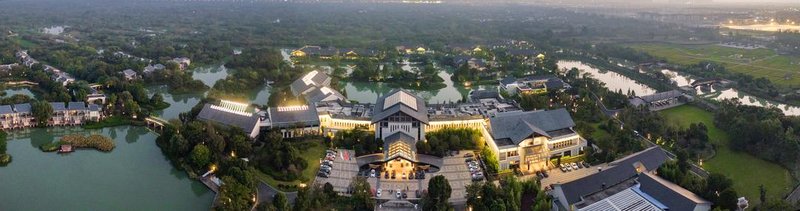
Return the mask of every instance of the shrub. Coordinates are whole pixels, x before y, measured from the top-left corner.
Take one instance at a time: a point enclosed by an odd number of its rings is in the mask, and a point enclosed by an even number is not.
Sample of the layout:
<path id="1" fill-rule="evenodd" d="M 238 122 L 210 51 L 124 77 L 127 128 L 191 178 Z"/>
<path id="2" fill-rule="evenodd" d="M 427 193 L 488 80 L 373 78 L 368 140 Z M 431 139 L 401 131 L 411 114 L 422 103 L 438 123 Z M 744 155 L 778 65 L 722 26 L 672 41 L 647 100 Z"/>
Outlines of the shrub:
<path id="1" fill-rule="evenodd" d="M 0 154 L 0 166 L 7 166 L 12 160 L 12 159 L 11 155 L 7 154 Z"/>

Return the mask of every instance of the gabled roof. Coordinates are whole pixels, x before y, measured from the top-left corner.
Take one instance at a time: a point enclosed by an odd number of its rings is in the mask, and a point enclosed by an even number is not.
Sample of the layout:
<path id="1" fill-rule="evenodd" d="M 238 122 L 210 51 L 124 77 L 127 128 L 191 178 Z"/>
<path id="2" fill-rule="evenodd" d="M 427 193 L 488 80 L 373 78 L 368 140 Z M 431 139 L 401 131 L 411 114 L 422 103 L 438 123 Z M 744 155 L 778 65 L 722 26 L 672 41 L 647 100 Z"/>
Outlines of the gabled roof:
<path id="1" fill-rule="evenodd" d="M 86 104 L 85 102 L 69 102 L 68 105 L 68 109 L 71 110 L 85 110 L 87 109 Z"/>
<path id="2" fill-rule="evenodd" d="M 25 103 L 23 104 L 15 104 L 14 107 L 15 112 L 20 113 L 30 113 L 31 111 L 31 106 L 29 103 Z"/>
<path id="3" fill-rule="evenodd" d="M 237 127 L 241 129 L 246 132 L 252 131 L 259 123 L 259 116 L 254 113 L 243 112 L 239 112 L 227 109 L 226 108 L 210 104 L 205 104 L 203 108 L 197 116 L 198 119 L 206 121 L 210 121 L 218 123 L 226 126 L 233 127 Z"/>
<path id="4" fill-rule="evenodd" d="M 704 199 L 696 194 L 662 178 L 647 172 L 646 172 L 639 175 L 638 180 L 640 184 L 640 189 L 644 192 L 669 208 L 669 210 L 693 210 L 698 205 L 702 204 L 707 205 L 711 205 L 712 203 Z"/>
<path id="5" fill-rule="evenodd" d="M 12 109 L 11 105 L 4 105 L 0 106 L 0 114 L 10 114 L 14 113 L 13 108 Z"/>
<path id="6" fill-rule="evenodd" d="M 500 80 L 501 85 L 506 86 L 510 84 L 515 83 L 517 82 L 517 78 L 516 78 L 512 76 L 508 76 Z"/>
<path id="7" fill-rule="evenodd" d="M 657 146 L 655 146 L 622 158 L 610 163 L 608 168 L 597 173 L 569 182 L 562 184 L 557 184 L 561 189 L 569 205 L 577 203 L 581 201 L 583 197 L 595 192 L 602 190 L 604 186 L 609 187 L 620 183 L 632 178 L 638 174 L 637 166 L 645 168 L 645 171 L 651 171 L 656 169 L 666 162 L 669 158 L 663 149 Z"/>
<path id="8" fill-rule="evenodd" d="M 66 104 L 63 102 L 50 102 L 51 107 L 52 105 L 53 111 L 62 111 L 66 110 Z"/>
<path id="9" fill-rule="evenodd" d="M 670 91 L 657 93 L 649 95 L 637 97 L 648 103 L 679 97 L 683 95 L 680 91 L 676 90 L 672 90 Z"/>
<path id="10" fill-rule="evenodd" d="M 346 97 L 336 90 L 328 87 L 313 87 L 312 90 L 306 93 L 305 97 L 307 102 L 314 103 L 331 101 L 335 101 L 339 100 L 346 101 L 347 99 Z"/>
<path id="11" fill-rule="evenodd" d="M 302 105 L 304 106 L 282 107 L 271 107 L 269 110 L 269 117 L 272 123 L 273 127 L 281 128 L 288 127 L 294 127 L 299 125 L 304 126 L 319 125 L 319 116 L 314 106 Z"/>
<path id="12" fill-rule="evenodd" d="M 404 90 L 398 89 L 390 92 L 378 98 L 374 110 L 375 115 L 373 115 L 372 122 L 377 122 L 396 113 L 401 112 L 406 114 L 417 120 L 427 124 L 429 120 L 427 114 L 427 110 L 424 99 Z"/>
<path id="13" fill-rule="evenodd" d="M 490 118 L 491 132 L 494 139 L 510 139 L 515 144 L 519 144 L 525 139 L 535 134 L 549 137 L 548 132 L 571 128 L 576 126 L 566 109 L 561 109 L 545 111 L 511 112 L 498 113 L 495 117 Z"/>
<path id="14" fill-rule="evenodd" d="M 306 74 L 302 77 L 294 81 L 290 86 L 291 90 L 295 96 L 301 95 L 305 91 L 313 87 L 317 87 L 328 86 L 330 82 L 330 77 L 326 74 L 316 70 L 315 70 Z"/>
<path id="15" fill-rule="evenodd" d="M 132 76 L 136 75 L 136 72 L 131 69 L 126 69 L 121 72 L 126 76 Z"/>

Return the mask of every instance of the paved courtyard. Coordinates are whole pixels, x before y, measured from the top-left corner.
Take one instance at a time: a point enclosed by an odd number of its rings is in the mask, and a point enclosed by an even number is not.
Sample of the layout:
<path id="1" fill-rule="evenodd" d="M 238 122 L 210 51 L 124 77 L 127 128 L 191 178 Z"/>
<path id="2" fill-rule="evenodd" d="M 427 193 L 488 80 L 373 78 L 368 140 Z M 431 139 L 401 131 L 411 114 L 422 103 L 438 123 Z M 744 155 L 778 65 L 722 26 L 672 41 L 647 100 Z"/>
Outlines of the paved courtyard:
<path id="1" fill-rule="evenodd" d="M 427 173 L 424 179 L 401 179 L 401 175 L 397 175 L 395 179 L 385 179 L 381 173 L 379 177 L 366 179 L 374 190 L 382 189 L 380 200 L 395 200 L 396 198 L 394 191 L 398 190 L 406 191 L 409 200 L 418 199 L 417 190 L 421 193 L 426 190 L 429 180 L 436 175 L 444 175 L 449 181 L 452 191 L 450 202 L 454 204 L 462 204 L 466 202 L 466 186 L 472 183 L 471 174 L 466 164 L 464 156 L 443 157 L 443 165 L 437 173 Z M 320 177 L 316 177 L 315 183 L 320 184 L 331 183 L 337 192 L 346 192 L 353 177 L 357 176 L 359 168 L 356 161 L 354 152 L 350 150 L 340 150 L 339 154 L 334 161 L 334 166 L 331 171 L 329 178 Z M 349 154 L 350 159 L 346 160 L 344 154 Z M 463 151 L 461 154 L 467 153 Z"/>
<path id="2" fill-rule="evenodd" d="M 603 164 L 592 166 L 585 168 L 579 168 L 579 169 L 566 172 L 562 172 L 559 168 L 554 168 L 548 171 L 547 172 L 549 176 L 548 178 L 543 178 L 541 181 L 542 188 L 546 187 L 553 184 L 565 183 L 594 174 L 598 172 L 598 167 L 603 169 L 607 169 L 608 164 Z M 535 174 L 531 176 L 535 177 Z"/>

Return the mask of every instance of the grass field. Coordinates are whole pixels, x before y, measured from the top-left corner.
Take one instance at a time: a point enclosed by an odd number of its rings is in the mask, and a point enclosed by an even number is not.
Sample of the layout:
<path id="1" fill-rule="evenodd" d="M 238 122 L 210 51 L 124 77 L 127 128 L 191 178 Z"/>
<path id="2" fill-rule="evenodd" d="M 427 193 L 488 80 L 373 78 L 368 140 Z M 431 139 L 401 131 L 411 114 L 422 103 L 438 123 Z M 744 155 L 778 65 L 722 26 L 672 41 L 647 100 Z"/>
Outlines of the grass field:
<path id="1" fill-rule="evenodd" d="M 316 174 L 320 167 L 320 160 L 325 154 L 326 147 L 321 140 L 315 139 L 307 140 L 294 143 L 295 147 L 302 153 L 302 158 L 308 163 L 308 167 L 302 171 L 302 178 L 308 179 L 308 181 L 302 181 L 298 180 L 292 181 L 279 181 L 264 173 L 251 167 L 251 171 L 254 172 L 257 178 L 273 187 L 280 189 L 283 191 L 296 191 L 291 189 L 283 189 L 278 187 L 278 184 L 289 185 L 298 185 L 304 183 L 310 185 L 313 180 L 316 176 Z"/>
<path id="2" fill-rule="evenodd" d="M 724 174 L 734 181 L 734 186 L 738 193 L 745 196 L 750 202 L 752 207 L 754 203 L 758 203 L 759 194 L 759 185 L 764 185 L 767 190 L 768 198 L 779 199 L 789 192 L 793 185 L 791 176 L 788 170 L 776 164 L 765 161 L 743 152 L 735 152 L 730 149 L 728 145 L 730 137 L 723 131 L 714 126 L 712 113 L 693 106 L 685 105 L 662 111 L 663 114 L 674 124 L 686 127 L 691 123 L 696 123 L 703 122 L 708 128 L 708 134 L 711 141 L 715 146 L 716 150 L 716 155 L 710 160 L 704 162 L 702 167 L 711 172 Z"/>
<path id="3" fill-rule="evenodd" d="M 722 64 L 730 71 L 747 74 L 757 77 L 765 77 L 774 83 L 783 87 L 796 88 L 800 87 L 800 58 L 779 55 L 772 50 L 766 49 L 755 49 L 751 50 L 734 48 L 715 45 L 688 45 L 666 44 L 638 44 L 629 46 L 633 48 L 647 53 L 656 57 L 665 59 L 671 63 L 684 65 L 695 64 L 701 61 L 712 61 Z"/>

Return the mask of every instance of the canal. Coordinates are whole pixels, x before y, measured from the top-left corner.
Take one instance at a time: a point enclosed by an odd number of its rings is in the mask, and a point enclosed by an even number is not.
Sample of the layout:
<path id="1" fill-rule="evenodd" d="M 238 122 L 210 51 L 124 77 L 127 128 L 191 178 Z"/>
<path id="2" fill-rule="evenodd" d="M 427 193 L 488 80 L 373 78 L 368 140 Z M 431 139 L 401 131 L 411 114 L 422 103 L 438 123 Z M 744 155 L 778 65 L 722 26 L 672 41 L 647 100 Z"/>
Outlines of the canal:
<path id="1" fill-rule="evenodd" d="M 592 77 L 604 83 L 606 88 L 612 91 L 622 90 L 623 95 L 629 91 L 634 91 L 637 96 L 642 96 L 656 93 L 656 90 L 627 77 L 612 71 L 598 69 L 580 61 L 561 60 L 557 62 L 559 68 L 568 70 L 574 68 L 581 70 L 581 74 L 586 73 L 590 73 Z"/>
<path id="2" fill-rule="evenodd" d="M 211 205 L 214 194 L 198 181 L 188 178 L 184 172 L 174 168 L 154 142 L 158 135 L 142 127 L 123 126 L 96 130 L 84 130 L 76 127 L 68 128 L 37 128 L 10 132 L 7 152 L 13 156 L 13 162 L 0 170 L 0 210 L 207 210 Z M 57 140 L 62 136 L 70 133 L 99 134 L 110 137 L 115 141 L 116 147 L 111 153 L 105 153 L 93 150 L 79 150 L 70 154 L 45 153 L 36 148 L 42 144 Z"/>

